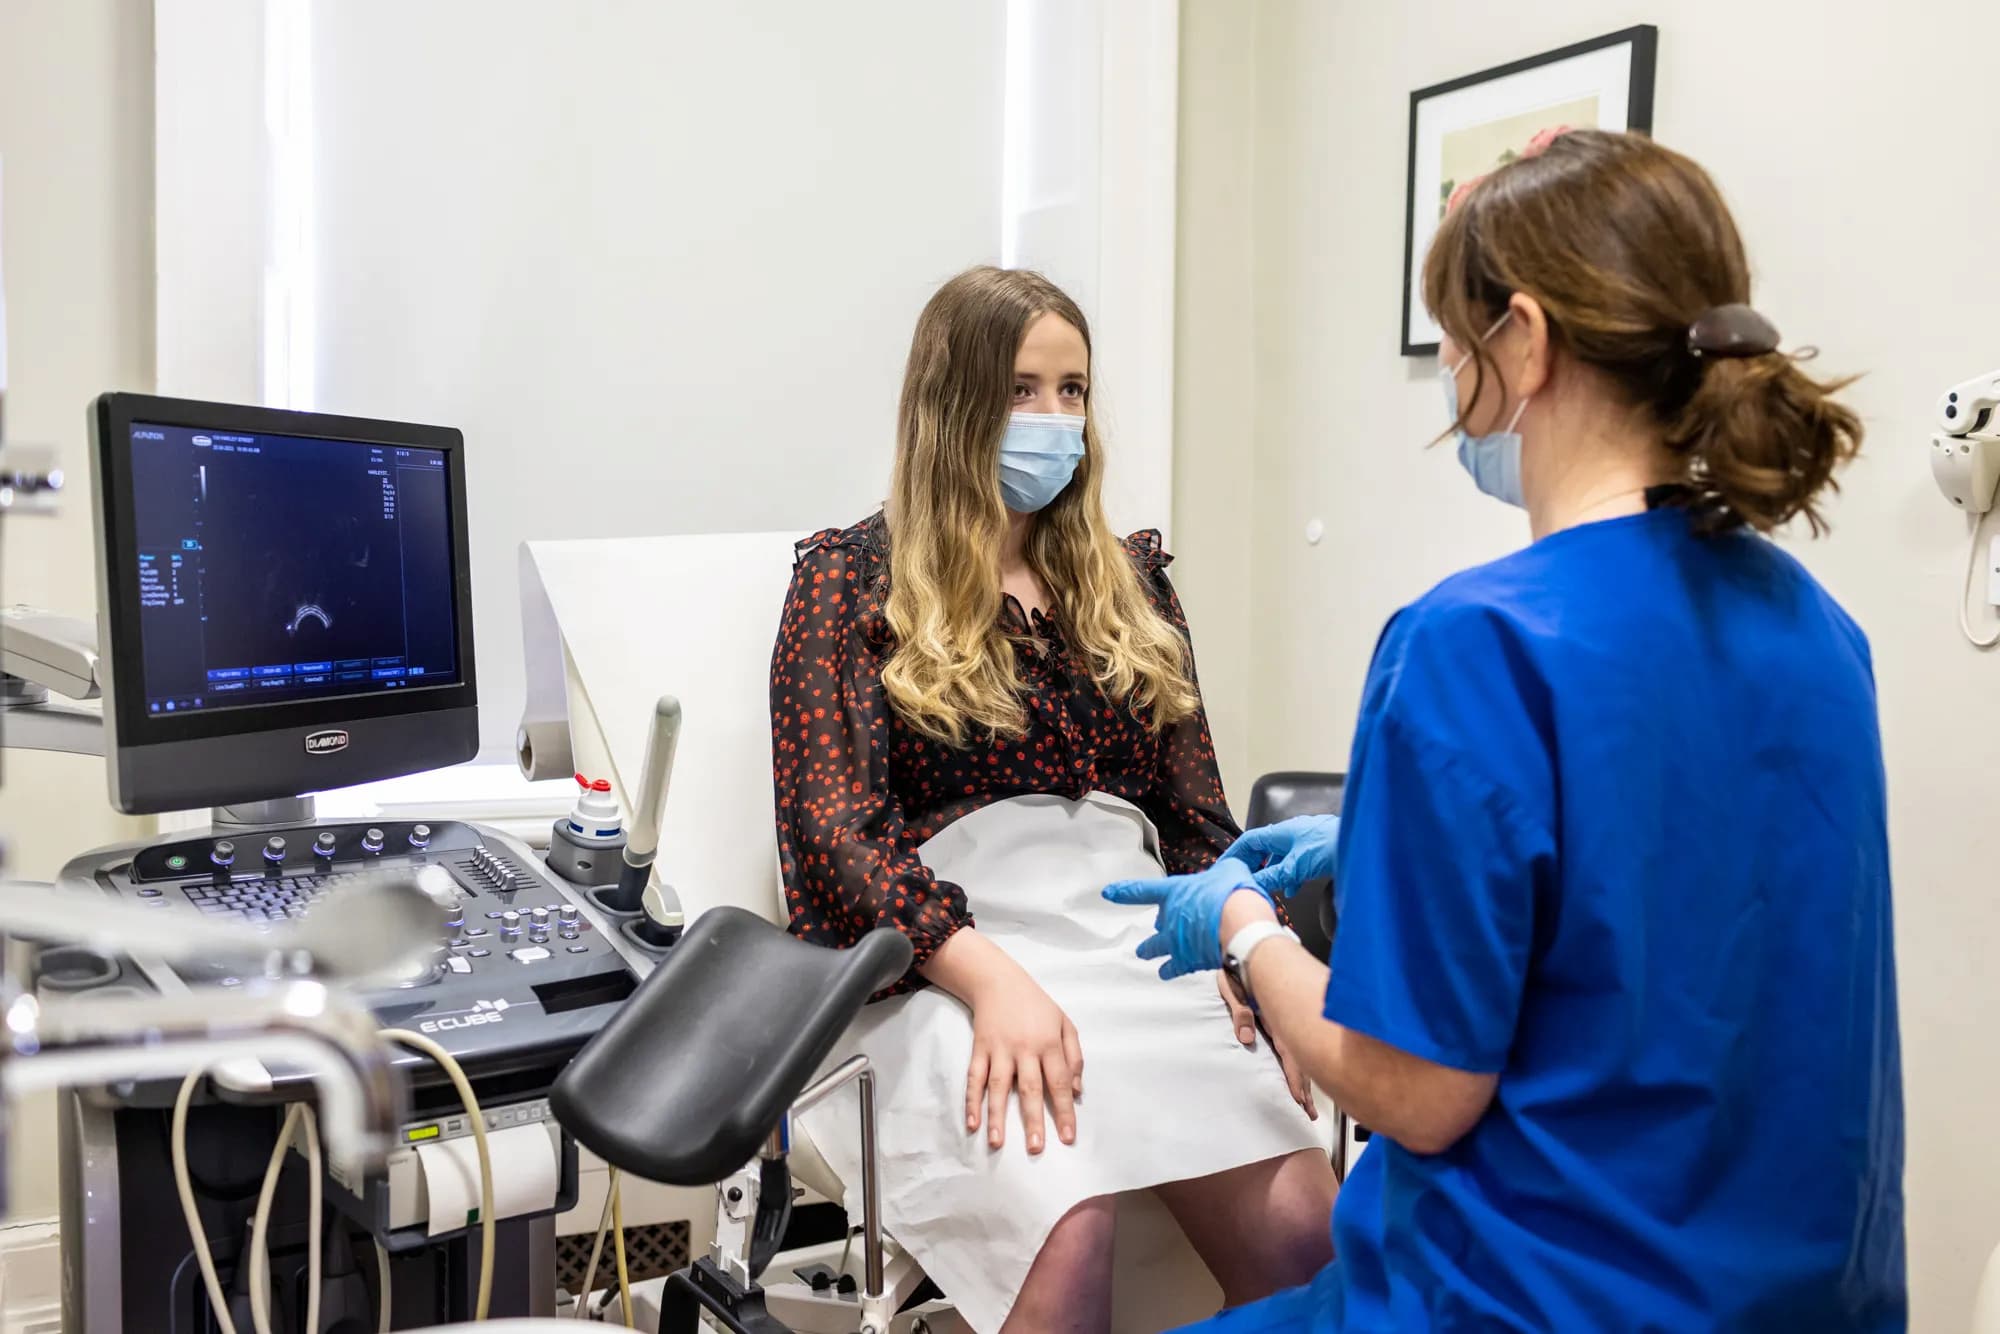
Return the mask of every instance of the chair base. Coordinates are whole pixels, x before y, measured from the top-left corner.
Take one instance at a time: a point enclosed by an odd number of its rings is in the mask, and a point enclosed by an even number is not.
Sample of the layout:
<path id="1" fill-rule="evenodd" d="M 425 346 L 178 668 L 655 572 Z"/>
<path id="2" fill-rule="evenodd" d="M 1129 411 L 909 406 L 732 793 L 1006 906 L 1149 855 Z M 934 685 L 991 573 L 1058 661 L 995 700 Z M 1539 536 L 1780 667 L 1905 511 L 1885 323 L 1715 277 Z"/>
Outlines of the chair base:
<path id="1" fill-rule="evenodd" d="M 703 1327 L 723 1329 L 731 1334 L 794 1334 L 768 1312 L 762 1290 L 756 1283 L 738 1284 L 710 1259 L 702 1259 L 666 1278 L 661 1294 L 659 1334 L 699 1334 Z"/>
<path id="2" fill-rule="evenodd" d="M 628 1323 L 638 1330 L 672 1334 L 719 1329 L 741 1334 L 852 1334 L 872 1328 L 879 1334 L 972 1334 L 946 1300 L 922 1301 L 903 1309 L 923 1284 L 922 1270 L 906 1254 L 893 1249 L 885 1266 L 885 1295 L 879 1304 L 865 1304 L 856 1292 L 841 1293 L 837 1286 L 817 1290 L 799 1276 L 817 1272 L 838 1274 L 847 1245 L 833 1242 L 780 1254 L 766 1276 L 784 1278 L 768 1285 L 742 1285 L 712 1260 L 704 1260 L 671 1276 L 633 1285 L 633 1309 Z M 614 1296 L 603 1312 L 607 1320 L 627 1321 Z"/>
<path id="3" fill-rule="evenodd" d="M 845 1257 L 851 1274 L 859 1248 L 859 1238 L 852 1249 L 838 1241 L 788 1252 L 776 1258 L 766 1276 L 766 1306 L 798 1334 L 849 1334 L 877 1322 L 884 1334 L 972 1334 L 946 1298 L 908 1305 L 925 1283 L 925 1275 L 915 1260 L 889 1240 L 885 1243 L 884 1296 L 876 1303 L 867 1303 L 855 1293 L 816 1289 L 801 1277 L 816 1272 L 839 1274 Z"/>

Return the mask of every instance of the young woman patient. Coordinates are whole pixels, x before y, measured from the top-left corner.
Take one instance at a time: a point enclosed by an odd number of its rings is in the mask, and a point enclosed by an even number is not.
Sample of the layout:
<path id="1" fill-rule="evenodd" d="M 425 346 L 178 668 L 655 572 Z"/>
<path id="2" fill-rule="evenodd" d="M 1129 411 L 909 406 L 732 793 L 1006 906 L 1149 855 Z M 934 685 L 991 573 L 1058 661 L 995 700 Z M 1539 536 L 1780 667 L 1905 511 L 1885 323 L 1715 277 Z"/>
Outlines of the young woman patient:
<path id="1" fill-rule="evenodd" d="M 1116 1195 L 1155 1189 L 1235 1305 L 1306 1279 L 1331 1257 L 1325 1220 L 1336 1186 L 1309 1122 L 1312 1093 L 1209 977 L 1169 983 L 1172 1010 L 1160 1007 L 1161 982 L 1132 952 L 1151 932 L 1149 912 L 1107 905 L 1098 891 L 1111 881 L 1206 868 L 1235 838 L 1198 692 L 1187 631 L 1156 533 L 1114 537 L 1100 502 L 1105 459 L 1090 417 L 1090 332 L 1076 303 L 1038 274 L 980 267 L 951 280 L 926 306 L 916 329 L 902 393 L 891 499 L 882 514 L 802 542 L 771 669 L 778 834 L 792 930 L 806 940 L 842 948 L 877 926 L 902 930 L 916 946 L 913 973 L 858 1021 L 838 1056 L 866 1051 L 877 1069 L 884 1222 L 979 1331 L 1108 1330 Z M 814 1143 L 850 1185 L 860 1170 L 850 1099 L 807 1116 Z"/>

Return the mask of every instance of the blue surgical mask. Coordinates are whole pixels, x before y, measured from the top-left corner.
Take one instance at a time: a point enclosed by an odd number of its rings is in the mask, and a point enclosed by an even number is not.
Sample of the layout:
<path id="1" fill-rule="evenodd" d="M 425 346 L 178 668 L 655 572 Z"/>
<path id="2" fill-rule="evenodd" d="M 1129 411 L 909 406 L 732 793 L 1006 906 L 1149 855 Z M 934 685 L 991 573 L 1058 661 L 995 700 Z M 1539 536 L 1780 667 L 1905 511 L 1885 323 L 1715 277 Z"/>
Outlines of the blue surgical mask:
<path id="1" fill-rule="evenodd" d="M 1006 508 L 1017 513 L 1036 513 L 1048 506 L 1068 486 L 1085 451 L 1083 439 L 1084 419 L 1081 415 L 1021 413 L 1013 413 L 1000 446 L 999 459 L 1000 482 Z"/>
<path id="2" fill-rule="evenodd" d="M 1482 493 L 1516 507 L 1526 508 L 1521 479 L 1522 438 L 1515 429 L 1530 400 L 1523 398 L 1503 430 L 1474 437 L 1455 424 L 1458 441 L 1458 460 Z M 1455 366 L 1441 370 L 1448 415 L 1454 424 L 1459 422 L 1460 413 L 1456 376 L 1473 357 L 1469 351 Z M 1502 316 L 1481 338 L 1482 344 L 1511 317 L 1511 311 Z"/>

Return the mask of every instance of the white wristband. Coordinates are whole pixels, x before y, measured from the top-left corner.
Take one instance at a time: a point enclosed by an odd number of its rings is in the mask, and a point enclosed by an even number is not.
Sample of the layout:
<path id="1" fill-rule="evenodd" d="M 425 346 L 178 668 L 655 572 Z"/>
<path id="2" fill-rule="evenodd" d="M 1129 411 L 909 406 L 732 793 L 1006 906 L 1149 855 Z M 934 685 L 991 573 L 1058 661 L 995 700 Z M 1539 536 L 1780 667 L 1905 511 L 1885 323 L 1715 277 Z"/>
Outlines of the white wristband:
<path id="1" fill-rule="evenodd" d="M 1235 960 L 1239 968 L 1247 969 L 1252 952 L 1261 944 L 1272 938 L 1283 937 L 1298 941 L 1296 933 L 1274 921 L 1262 920 L 1245 925 L 1229 939 L 1224 951 L 1226 957 Z"/>
<path id="2" fill-rule="evenodd" d="M 1255 1011 L 1257 1007 L 1250 983 L 1249 966 L 1251 955 L 1261 945 L 1273 938 L 1282 937 L 1298 942 L 1296 933 L 1274 921 L 1260 920 L 1246 925 L 1238 930 L 1229 940 L 1224 949 L 1224 969 L 1242 991 L 1245 1002 Z"/>

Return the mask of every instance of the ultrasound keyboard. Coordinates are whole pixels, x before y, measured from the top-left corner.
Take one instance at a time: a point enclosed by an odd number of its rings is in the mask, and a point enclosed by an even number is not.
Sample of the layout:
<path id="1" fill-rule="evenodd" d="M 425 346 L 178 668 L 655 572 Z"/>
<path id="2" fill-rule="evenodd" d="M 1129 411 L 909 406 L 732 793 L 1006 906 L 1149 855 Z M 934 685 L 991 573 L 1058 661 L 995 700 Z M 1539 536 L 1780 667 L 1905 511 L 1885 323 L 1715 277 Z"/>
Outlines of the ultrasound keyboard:
<path id="1" fill-rule="evenodd" d="M 253 922 L 271 921 L 286 917 L 299 918 L 345 886 L 370 878 L 369 873 L 358 871 L 338 872 L 330 868 L 322 872 L 282 875 L 273 864 L 270 874 L 220 876 L 181 885 L 181 891 L 192 905 L 207 915 L 239 916 Z M 534 889 L 541 882 L 518 869 L 511 860 L 479 845 L 454 867 L 463 893 L 511 894 Z M 135 891 L 143 900 L 164 897 L 163 890 L 148 886 Z M 370 828 L 363 835 L 379 843 L 387 839 L 383 830 Z M 225 856 L 233 857 L 234 844 L 226 840 L 219 842 Z M 554 902 L 544 905 L 550 914 L 558 914 L 562 905 Z M 579 919 L 573 908 L 568 919 L 573 924 Z M 429 827 L 420 825 L 424 837 L 429 840 Z M 499 918 L 505 914 L 497 910 L 492 915 Z"/>
<path id="2" fill-rule="evenodd" d="M 346 881 L 359 881 L 360 876 L 308 876 L 225 885 L 202 884 L 184 886 L 182 892 L 204 914 L 239 916 L 251 921 L 265 921 L 285 917 L 300 918 L 306 915 L 308 907 L 322 902 L 331 890 Z M 159 891 L 142 889 L 138 893 L 158 895 Z"/>
<path id="3" fill-rule="evenodd" d="M 361 994 L 382 1022 L 429 1032 L 466 1062 L 543 1060 L 588 1038 L 630 991 L 656 955 L 632 937 L 624 917 L 606 912 L 552 875 L 530 849 L 487 828 L 455 821 L 383 823 L 305 823 L 241 833 L 171 836 L 156 842 L 91 854 L 66 866 L 62 881 L 151 905 L 161 912 L 192 911 L 265 925 L 318 912 L 343 912 L 343 889 L 384 872 L 443 868 L 457 890 L 457 908 L 441 914 L 439 947 L 425 966 Z M 255 983 L 268 960 L 218 957 L 172 967 L 142 959 L 127 962 L 121 982 L 169 992 L 204 984 L 232 988 Z"/>

